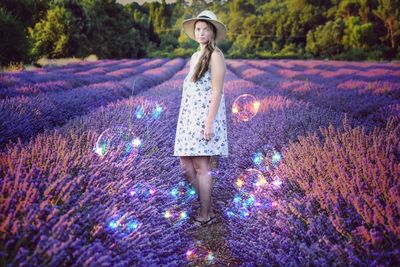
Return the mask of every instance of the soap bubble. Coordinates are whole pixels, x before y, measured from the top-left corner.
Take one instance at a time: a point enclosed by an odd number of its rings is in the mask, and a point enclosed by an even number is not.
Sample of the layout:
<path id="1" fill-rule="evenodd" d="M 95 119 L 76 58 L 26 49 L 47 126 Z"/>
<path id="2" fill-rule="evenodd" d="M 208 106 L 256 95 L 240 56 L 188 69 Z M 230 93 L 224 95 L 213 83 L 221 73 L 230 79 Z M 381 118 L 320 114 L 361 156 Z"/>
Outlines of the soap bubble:
<path id="1" fill-rule="evenodd" d="M 253 95 L 247 94 L 243 94 L 236 98 L 232 106 L 232 114 L 240 121 L 248 121 L 252 119 L 257 113 L 260 105 L 259 101 Z"/>
<path id="2" fill-rule="evenodd" d="M 133 130 L 123 126 L 117 126 L 112 128 L 108 128 L 100 134 L 97 140 L 93 149 L 95 153 L 103 159 L 112 157 L 118 163 L 123 160 L 131 159 L 138 159 L 140 151 L 142 145 L 142 141 L 137 133 Z"/>

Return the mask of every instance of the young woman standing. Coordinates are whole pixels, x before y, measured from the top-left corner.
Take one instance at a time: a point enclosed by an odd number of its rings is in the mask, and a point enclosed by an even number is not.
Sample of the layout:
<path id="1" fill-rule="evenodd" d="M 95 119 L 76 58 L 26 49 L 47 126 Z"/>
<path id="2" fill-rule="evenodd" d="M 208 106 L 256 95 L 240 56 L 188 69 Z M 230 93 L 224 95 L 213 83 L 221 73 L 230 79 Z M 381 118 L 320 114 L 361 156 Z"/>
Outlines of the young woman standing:
<path id="1" fill-rule="evenodd" d="M 226 68 L 223 52 L 216 47 L 216 43 L 226 37 L 226 26 L 218 21 L 216 16 L 212 11 L 204 10 L 197 17 L 186 20 L 182 23 L 183 30 L 189 37 L 199 43 L 199 50 L 192 55 L 190 63 L 190 70 L 183 83 L 182 97 L 176 132 L 174 150 L 174 156 L 179 156 L 182 169 L 185 177 L 198 192 L 200 203 L 200 211 L 195 220 L 195 224 L 205 226 L 211 224 L 216 218 L 211 206 L 212 179 L 211 174 L 211 156 L 228 156 L 228 147 L 226 117 L 225 101 L 223 87 Z"/>

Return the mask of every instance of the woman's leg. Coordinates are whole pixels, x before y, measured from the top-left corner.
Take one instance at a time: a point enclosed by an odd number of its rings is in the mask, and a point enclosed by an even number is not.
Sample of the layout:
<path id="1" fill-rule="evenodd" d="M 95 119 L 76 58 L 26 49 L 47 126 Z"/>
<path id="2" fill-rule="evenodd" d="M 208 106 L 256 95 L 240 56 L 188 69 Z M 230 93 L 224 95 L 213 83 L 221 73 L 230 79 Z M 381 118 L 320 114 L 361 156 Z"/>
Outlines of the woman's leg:
<path id="1" fill-rule="evenodd" d="M 210 161 L 210 156 L 197 156 L 192 158 L 193 165 L 196 172 L 197 179 L 199 184 L 200 210 L 199 219 L 202 220 L 208 220 L 211 215 L 212 217 L 211 201 L 212 185 L 212 181 Z"/>
<path id="2" fill-rule="evenodd" d="M 195 188 L 197 194 L 199 195 L 199 186 L 192 160 L 192 157 L 188 156 L 184 156 L 180 157 L 180 163 L 184 176 L 189 183 Z"/>

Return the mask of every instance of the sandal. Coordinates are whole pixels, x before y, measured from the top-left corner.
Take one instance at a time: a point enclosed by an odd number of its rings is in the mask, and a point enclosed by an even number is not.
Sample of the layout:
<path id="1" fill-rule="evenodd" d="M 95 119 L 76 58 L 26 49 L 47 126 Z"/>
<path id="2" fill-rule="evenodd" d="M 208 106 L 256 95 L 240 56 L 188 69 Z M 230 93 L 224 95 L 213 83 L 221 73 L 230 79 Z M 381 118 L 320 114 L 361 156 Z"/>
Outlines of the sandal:
<path id="1" fill-rule="evenodd" d="M 212 223 L 216 218 L 216 216 L 211 217 L 209 220 L 206 221 L 203 221 L 195 219 L 194 218 L 195 223 L 194 224 L 198 226 L 202 226 L 204 227 L 212 224 Z"/>

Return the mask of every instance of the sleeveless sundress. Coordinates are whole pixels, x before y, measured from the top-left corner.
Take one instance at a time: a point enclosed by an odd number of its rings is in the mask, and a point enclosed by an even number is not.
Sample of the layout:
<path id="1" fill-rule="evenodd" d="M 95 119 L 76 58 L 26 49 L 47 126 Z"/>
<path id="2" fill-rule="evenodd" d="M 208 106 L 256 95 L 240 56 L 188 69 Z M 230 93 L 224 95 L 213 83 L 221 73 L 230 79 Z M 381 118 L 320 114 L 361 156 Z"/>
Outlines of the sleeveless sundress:
<path id="1" fill-rule="evenodd" d="M 204 139 L 204 134 L 205 124 L 210 107 L 212 96 L 211 73 L 210 69 L 196 82 L 189 81 L 192 75 L 192 70 L 190 70 L 183 83 L 183 87 L 182 96 L 175 137 L 174 152 L 174 156 L 217 156 L 228 157 L 228 147 L 227 130 L 225 100 L 224 93 L 222 92 L 220 104 L 213 125 L 213 137 L 208 141 Z"/>

